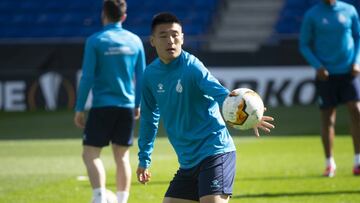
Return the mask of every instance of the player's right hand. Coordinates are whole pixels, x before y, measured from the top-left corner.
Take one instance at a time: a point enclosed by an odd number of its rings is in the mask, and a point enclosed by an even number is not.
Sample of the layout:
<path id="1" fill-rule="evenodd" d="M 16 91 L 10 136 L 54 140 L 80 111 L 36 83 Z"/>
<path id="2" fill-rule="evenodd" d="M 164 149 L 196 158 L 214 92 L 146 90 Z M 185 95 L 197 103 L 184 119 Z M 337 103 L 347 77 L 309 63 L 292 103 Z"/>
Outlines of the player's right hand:
<path id="1" fill-rule="evenodd" d="M 150 181 L 151 177 L 151 174 L 149 170 L 141 167 L 138 167 L 138 168 L 136 172 L 138 181 L 143 184 L 145 184 Z"/>
<path id="2" fill-rule="evenodd" d="M 74 123 L 76 127 L 83 129 L 85 126 L 85 113 L 83 112 L 76 112 L 74 118 Z"/>

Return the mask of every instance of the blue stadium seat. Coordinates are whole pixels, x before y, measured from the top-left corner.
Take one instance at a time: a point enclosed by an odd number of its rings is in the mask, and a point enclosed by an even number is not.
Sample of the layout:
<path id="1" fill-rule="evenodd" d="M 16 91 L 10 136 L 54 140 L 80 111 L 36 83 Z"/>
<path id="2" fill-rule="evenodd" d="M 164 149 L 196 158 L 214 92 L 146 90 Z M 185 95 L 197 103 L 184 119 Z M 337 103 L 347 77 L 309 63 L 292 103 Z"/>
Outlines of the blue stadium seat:
<path id="1" fill-rule="evenodd" d="M 150 34 L 150 24 L 135 24 L 137 25 L 128 26 L 124 25 L 125 28 L 130 31 L 140 35 L 141 34 L 143 36 L 149 36 Z"/>
<path id="2" fill-rule="evenodd" d="M 102 28 L 100 16 L 102 6 L 102 1 L 75 0 L 64 0 L 60 1 L 54 0 L 0 0 L 0 26 L 3 30 L 0 34 L 0 38 L 33 38 L 72 37 L 86 37 Z M 128 0 L 128 17 L 123 26 L 144 38 L 150 34 L 150 25 L 153 17 L 157 12 L 168 11 L 175 13 L 184 24 L 184 32 L 188 35 L 198 36 L 206 34 L 208 27 L 211 23 L 219 0 Z M 190 45 L 199 46 L 197 43 L 186 43 Z"/>
<path id="3" fill-rule="evenodd" d="M 282 10 L 280 12 L 278 20 L 274 27 L 276 32 L 280 34 L 298 34 L 300 30 L 302 19 L 306 11 L 311 7 L 320 1 L 321 0 L 286 0 L 284 3 Z M 358 0 L 342 0 L 349 3 L 355 6 L 359 12 L 360 6 L 360 1 Z"/>

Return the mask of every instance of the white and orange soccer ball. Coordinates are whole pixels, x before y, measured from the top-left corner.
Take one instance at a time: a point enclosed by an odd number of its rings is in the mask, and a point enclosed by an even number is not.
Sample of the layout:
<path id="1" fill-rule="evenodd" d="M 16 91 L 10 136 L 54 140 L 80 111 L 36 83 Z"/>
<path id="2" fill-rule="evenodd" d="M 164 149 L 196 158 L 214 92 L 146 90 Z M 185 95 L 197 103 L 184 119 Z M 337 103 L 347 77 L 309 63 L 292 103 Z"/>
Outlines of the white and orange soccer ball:
<path id="1" fill-rule="evenodd" d="M 225 121 L 232 127 L 240 130 L 244 130 L 252 128 L 261 121 L 261 119 L 264 113 L 264 104 L 260 96 L 254 91 L 250 89 L 246 88 L 240 88 L 233 90 L 238 94 L 235 96 L 228 96 L 225 100 L 222 107 L 222 113 Z"/>

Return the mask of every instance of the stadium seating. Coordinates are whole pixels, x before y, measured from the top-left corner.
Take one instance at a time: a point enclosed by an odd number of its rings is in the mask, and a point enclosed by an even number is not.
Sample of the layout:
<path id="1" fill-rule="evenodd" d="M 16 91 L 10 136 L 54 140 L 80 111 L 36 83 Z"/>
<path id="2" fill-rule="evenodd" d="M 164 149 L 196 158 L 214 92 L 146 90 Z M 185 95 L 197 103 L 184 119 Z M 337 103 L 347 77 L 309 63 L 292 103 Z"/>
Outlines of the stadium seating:
<path id="1" fill-rule="evenodd" d="M 286 0 L 283 6 L 282 10 L 279 14 L 279 18 L 277 24 L 275 25 L 275 29 L 277 33 L 284 34 L 295 34 L 299 32 L 303 16 L 307 9 L 309 8 L 316 3 L 316 0 Z"/>
<path id="2" fill-rule="evenodd" d="M 275 30 L 278 34 L 287 35 L 292 35 L 294 36 L 299 33 L 303 16 L 306 11 L 312 6 L 321 0 L 285 0 L 284 3 L 282 10 L 279 14 L 279 18 L 275 26 Z M 357 8 L 358 12 L 360 12 L 360 1 L 358 0 L 341 0 L 348 3 L 349 3 L 353 5 Z"/>
<path id="3" fill-rule="evenodd" d="M 60 1 L 52 0 L 0 0 L 0 40 L 4 41 L 11 38 L 15 41 L 20 38 L 32 39 L 55 38 L 60 38 L 60 40 L 71 38 L 85 38 L 102 27 L 100 18 L 101 8 L 101 0 L 64 0 Z M 184 31 L 186 35 L 185 45 L 197 48 L 201 45 L 203 36 L 208 34 L 212 25 L 213 21 L 217 14 L 217 7 L 222 0 L 128 0 L 128 17 L 123 26 L 138 34 L 145 40 L 150 33 L 150 25 L 153 15 L 162 11 L 169 11 L 175 13 L 184 24 Z M 278 19 L 274 26 L 274 36 L 296 37 L 299 32 L 303 16 L 307 9 L 321 0 L 285 0 L 282 9 L 279 13 Z M 354 5 L 360 13 L 360 0 L 342 0 Z"/>
<path id="4" fill-rule="evenodd" d="M 0 33 L 0 39 L 16 38 L 75 38 L 85 38 L 97 30 L 102 28 L 100 16 L 101 12 L 101 1 L 97 0 L 79 0 L 75 1 L 71 0 L 64 0 L 60 1 L 52 0 L 2 0 L 0 3 L 0 26 L 2 30 Z M 200 36 L 206 34 L 212 21 L 219 0 L 149 0 L 145 1 L 139 0 L 128 0 L 128 17 L 123 26 L 143 37 L 147 37 L 150 33 L 150 23 L 154 14 L 163 11 L 169 11 L 175 13 L 184 24 L 184 30 L 186 35 L 192 37 Z"/>
<path id="5" fill-rule="evenodd" d="M 191 0 L 193 1 L 188 0 L 185 4 L 183 0 L 148 0 L 140 6 L 135 3 L 130 3 L 128 9 L 129 10 L 128 19 L 124 24 L 128 29 L 138 33 L 143 36 L 148 36 L 150 33 L 150 25 L 153 15 L 159 12 L 169 11 L 177 15 L 184 25 L 184 28 L 186 32 L 185 34 L 193 36 L 199 35 L 206 34 L 208 30 L 207 29 L 210 25 L 217 6 L 217 0 Z"/>

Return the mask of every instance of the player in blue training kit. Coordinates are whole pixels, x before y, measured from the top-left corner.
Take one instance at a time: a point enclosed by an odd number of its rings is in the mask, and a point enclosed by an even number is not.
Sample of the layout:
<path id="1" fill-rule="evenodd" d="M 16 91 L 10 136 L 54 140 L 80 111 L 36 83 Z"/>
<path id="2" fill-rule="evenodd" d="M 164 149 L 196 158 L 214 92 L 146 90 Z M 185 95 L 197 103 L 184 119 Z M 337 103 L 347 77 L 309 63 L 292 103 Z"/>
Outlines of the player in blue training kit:
<path id="1" fill-rule="evenodd" d="M 305 15 L 300 34 L 300 51 L 311 66 L 315 68 L 316 72 L 316 85 L 319 96 L 319 104 L 321 111 L 321 133 L 326 159 L 326 168 L 323 176 L 332 177 L 335 175 L 336 166 L 333 154 L 333 146 L 335 131 L 336 109 L 337 105 L 345 103 L 350 114 L 351 122 L 351 131 L 355 154 L 354 166 L 353 171 L 354 175 L 360 175 L 360 81 L 359 77 L 360 69 L 359 36 L 360 38 L 359 19 L 356 9 L 351 5 L 341 1 L 331 0 L 324 0 L 311 8 Z"/>
<path id="2" fill-rule="evenodd" d="M 146 65 L 143 44 L 139 37 L 121 27 L 126 17 L 126 2 L 123 0 L 105 0 L 103 4 L 102 19 L 104 26 L 103 30 L 94 34 L 87 39 L 85 47 L 82 74 L 78 90 L 74 121 L 76 126 L 80 128 L 84 128 L 83 147 L 83 159 L 86 166 L 91 184 L 94 191 L 95 202 L 106 202 L 105 196 L 106 192 L 105 185 L 106 176 L 104 167 L 100 158 L 101 149 L 111 143 L 116 164 L 116 178 L 118 202 L 121 203 L 127 202 L 129 194 L 131 179 L 131 171 L 129 159 L 129 148 L 133 143 L 133 137 L 134 119 L 139 117 L 140 111 L 139 107 L 140 103 L 142 75 Z M 85 120 L 84 107 L 90 90 L 92 90 L 93 99 L 91 108 L 85 126 Z"/>
<path id="3" fill-rule="evenodd" d="M 168 137 L 177 155 L 180 166 L 165 195 L 164 203 L 179 202 L 228 202 L 231 195 L 235 172 L 235 146 L 222 118 L 219 108 L 230 92 L 219 83 L 196 57 L 182 50 L 183 38 L 182 27 L 177 17 L 169 13 L 160 13 L 153 18 L 152 25 L 152 34 L 150 40 L 151 44 L 156 50 L 159 57 L 152 62 L 145 70 L 144 75 L 142 94 L 140 126 L 138 143 L 139 147 L 139 165 L 137 171 L 138 180 L 142 183 L 148 182 L 150 178 L 149 170 L 155 137 L 157 132 L 159 121 L 161 115 Z M 258 127 L 268 132 L 275 126 L 267 122 L 274 119 L 266 115 L 260 124 L 255 127 L 255 132 L 258 137 Z"/>

